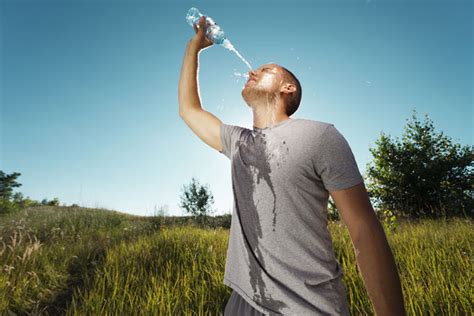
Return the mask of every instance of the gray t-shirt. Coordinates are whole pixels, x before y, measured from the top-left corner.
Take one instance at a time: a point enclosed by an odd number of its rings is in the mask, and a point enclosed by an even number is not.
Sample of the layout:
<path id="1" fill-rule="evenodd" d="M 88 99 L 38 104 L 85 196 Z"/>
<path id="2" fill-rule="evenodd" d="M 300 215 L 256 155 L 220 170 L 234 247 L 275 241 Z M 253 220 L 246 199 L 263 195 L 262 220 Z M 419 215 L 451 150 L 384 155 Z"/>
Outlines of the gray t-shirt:
<path id="1" fill-rule="evenodd" d="M 249 129 L 234 125 L 222 124 L 221 129 L 222 153 L 231 160 L 231 170 L 234 201 L 224 277 L 224 284 L 232 288 L 257 310 L 267 315 L 349 315 L 345 286 L 342 281 L 343 269 L 335 257 L 331 236 L 328 229 L 327 209 L 329 190 L 349 188 L 364 181 L 359 171 L 349 144 L 333 124 L 305 119 L 290 118 L 269 127 Z"/>

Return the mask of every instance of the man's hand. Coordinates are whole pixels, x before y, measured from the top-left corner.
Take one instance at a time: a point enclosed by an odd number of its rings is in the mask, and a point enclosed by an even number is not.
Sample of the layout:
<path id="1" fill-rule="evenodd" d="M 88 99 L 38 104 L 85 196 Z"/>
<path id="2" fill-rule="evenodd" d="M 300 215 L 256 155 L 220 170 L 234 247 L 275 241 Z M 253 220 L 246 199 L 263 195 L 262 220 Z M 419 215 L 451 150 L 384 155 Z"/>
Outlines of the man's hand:
<path id="1" fill-rule="evenodd" d="M 188 46 L 198 51 L 202 50 L 208 47 L 213 45 L 213 42 L 211 41 L 205 36 L 206 32 L 206 28 L 205 17 L 203 16 L 202 15 L 199 21 L 199 29 L 194 22 L 193 27 L 196 33 L 194 37 L 189 41 Z"/>

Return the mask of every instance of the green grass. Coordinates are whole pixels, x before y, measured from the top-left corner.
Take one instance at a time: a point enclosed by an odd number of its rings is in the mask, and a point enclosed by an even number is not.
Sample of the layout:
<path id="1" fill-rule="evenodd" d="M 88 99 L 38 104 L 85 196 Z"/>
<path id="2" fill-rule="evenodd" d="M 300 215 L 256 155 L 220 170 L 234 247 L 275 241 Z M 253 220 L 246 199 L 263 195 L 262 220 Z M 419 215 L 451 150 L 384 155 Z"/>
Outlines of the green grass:
<path id="1" fill-rule="evenodd" d="M 8 315 L 8 311 L 18 313 L 83 315 L 88 314 L 113 315 L 119 314 L 200 315 L 220 315 L 232 291 L 223 282 L 228 236 L 228 229 L 216 228 L 201 229 L 181 218 L 176 226 L 169 218 L 165 221 L 104 210 L 44 206 L 0 216 L 0 315 Z M 472 242 L 474 238 L 473 221 L 454 219 L 450 220 L 423 220 L 416 222 L 402 222 L 396 231 L 386 231 L 401 277 L 407 312 L 411 315 L 463 315 L 472 314 L 473 293 L 472 288 L 473 255 Z M 344 278 L 352 315 L 373 314 L 372 307 L 356 264 L 352 245 L 345 226 L 332 222 L 329 227 L 332 233 L 336 254 L 345 271 Z"/>

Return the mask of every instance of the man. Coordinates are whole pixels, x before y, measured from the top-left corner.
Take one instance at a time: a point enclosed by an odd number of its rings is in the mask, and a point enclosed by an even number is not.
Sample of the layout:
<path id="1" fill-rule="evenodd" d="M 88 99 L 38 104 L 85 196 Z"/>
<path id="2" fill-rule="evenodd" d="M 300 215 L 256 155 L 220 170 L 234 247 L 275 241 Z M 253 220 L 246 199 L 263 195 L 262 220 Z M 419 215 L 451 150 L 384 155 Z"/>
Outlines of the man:
<path id="1" fill-rule="evenodd" d="M 298 79 L 287 69 L 276 64 L 266 64 L 249 73 L 249 79 L 242 91 L 242 96 L 253 112 L 253 130 L 225 124 L 212 114 L 202 109 L 197 87 L 198 52 L 214 44 L 205 37 L 204 17 L 200 19 L 199 28 L 194 24 L 196 34 L 188 43 L 179 81 L 179 112 L 181 117 L 199 138 L 231 160 L 234 205 L 224 279 L 224 283 L 234 290 L 225 308 L 224 315 L 349 315 L 345 286 L 342 281 L 343 269 L 335 257 L 330 234 L 327 228 L 327 201 L 331 195 L 349 232 L 356 254 L 357 263 L 362 273 L 365 285 L 377 315 L 405 315 L 401 286 L 396 266 L 383 229 L 374 212 L 349 144 L 333 124 L 310 120 L 289 118 L 299 106 L 302 91 Z"/>

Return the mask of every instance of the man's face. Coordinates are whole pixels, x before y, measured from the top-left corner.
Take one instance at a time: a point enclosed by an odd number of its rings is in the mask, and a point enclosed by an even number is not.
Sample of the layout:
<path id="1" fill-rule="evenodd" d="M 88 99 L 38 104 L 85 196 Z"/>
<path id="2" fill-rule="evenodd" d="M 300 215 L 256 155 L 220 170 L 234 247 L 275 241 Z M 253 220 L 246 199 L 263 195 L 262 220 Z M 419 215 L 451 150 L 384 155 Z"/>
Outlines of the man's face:
<path id="1" fill-rule="evenodd" d="M 276 64 L 265 64 L 253 71 L 249 71 L 249 78 L 241 93 L 245 101 L 250 105 L 253 101 L 258 100 L 264 97 L 272 100 L 279 95 L 281 84 L 284 82 L 283 69 Z"/>

